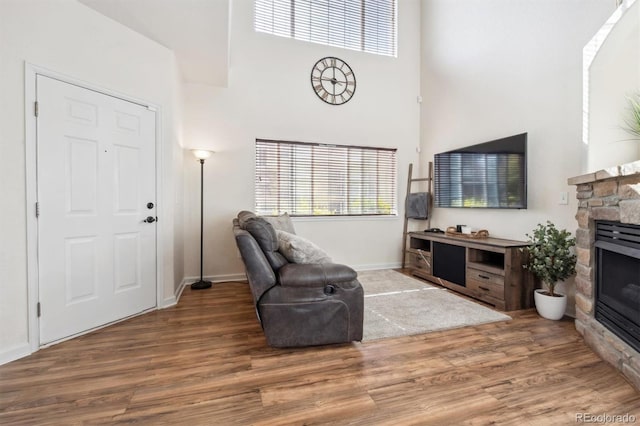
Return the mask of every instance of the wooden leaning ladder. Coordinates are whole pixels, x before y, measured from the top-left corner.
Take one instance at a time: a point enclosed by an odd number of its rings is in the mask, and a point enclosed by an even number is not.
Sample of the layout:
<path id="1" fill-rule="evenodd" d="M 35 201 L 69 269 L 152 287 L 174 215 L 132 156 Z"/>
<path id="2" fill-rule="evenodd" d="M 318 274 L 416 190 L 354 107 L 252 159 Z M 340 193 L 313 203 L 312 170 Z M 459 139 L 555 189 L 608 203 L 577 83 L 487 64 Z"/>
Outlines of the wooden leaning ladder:
<path id="1" fill-rule="evenodd" d="M 413 163 L 409 164 L 408 178 L 407 185 L 407 190 L 405 200 L 405 212 L 404 216 L 403 239 L 402 262 L 402 268 L 405 268 L 407 246 L 408 226 L 409 217 L 407 219 L 406 208 L 406 203 L 411 193 L 411 185 L 415 182 L 427 182 L 428 187 L 427 192 L 430 199 L 429 201 L 427 215 L 427 229 L 431 228 L 431 214 L 433 207 L 432 199 L 431 198 L 433 178 L 433 162 L 428 162 L 428 177 L 424 178 L 413 178 Z"/>

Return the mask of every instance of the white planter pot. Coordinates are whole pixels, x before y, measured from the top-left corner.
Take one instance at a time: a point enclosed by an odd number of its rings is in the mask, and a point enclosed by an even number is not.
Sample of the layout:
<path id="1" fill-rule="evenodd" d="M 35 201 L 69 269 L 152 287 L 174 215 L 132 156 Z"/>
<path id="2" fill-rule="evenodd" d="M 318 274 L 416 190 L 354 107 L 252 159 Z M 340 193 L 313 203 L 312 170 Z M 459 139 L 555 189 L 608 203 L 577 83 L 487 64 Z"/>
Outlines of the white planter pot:
<path id="1" fill-rule="evenodd" d="M 536 289 L 534 293 L 534 298 L 535 304 L 538 314 L 544 318 L 552 320 L 558 320 L 562 318 L 565 312 L 567 303 L 567 299 L 566 295 L 557 295 L 560 297 L 554 297 L 543 294 L 542 295 L 543 289 Z"/>

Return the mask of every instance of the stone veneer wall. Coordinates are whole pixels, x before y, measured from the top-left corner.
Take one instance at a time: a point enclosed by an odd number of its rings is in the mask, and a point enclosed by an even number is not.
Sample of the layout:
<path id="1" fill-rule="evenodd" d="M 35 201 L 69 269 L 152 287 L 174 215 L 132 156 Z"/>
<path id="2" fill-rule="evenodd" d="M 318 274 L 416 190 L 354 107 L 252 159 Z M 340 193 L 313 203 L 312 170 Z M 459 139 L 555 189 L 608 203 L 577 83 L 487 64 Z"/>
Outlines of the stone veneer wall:
<path id="1" fill-rule="evenodd" d="M 576 217 L 579 227 L 576 233 L 576 252 L 578 260 L 576 268 L 576 316 L 575 325 L 577 330 L 584 338 L 586 342 L 598 355 L 618 369 L 636 388 L 640 390 L 640 354 L 602 325 L 594 318 L 595 296 L 595 251 L 594 247 L 595 237 L 595 220 L 605 220 L 640 225 L 640 161 L 631 163 L 568 179 L 569 184 L 577 186 L 578 211 Z"/>

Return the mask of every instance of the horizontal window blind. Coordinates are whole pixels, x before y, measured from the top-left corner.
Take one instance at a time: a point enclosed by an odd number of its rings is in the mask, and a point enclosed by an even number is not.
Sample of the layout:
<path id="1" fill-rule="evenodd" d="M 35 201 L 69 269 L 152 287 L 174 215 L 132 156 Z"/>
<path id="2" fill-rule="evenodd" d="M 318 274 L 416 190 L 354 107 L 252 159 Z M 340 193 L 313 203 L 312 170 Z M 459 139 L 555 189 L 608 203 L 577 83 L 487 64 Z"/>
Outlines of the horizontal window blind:
<path id="1" fill-rule="evenodd" d="M 445 153 L 436 156 L 434 169 L 435 203 L 436 207 L 484 207 L 507 208 L 521 208 L 526 207 L 525 156 L 519 153 Z"/>
<path id="2" fill-rule="evenodd" d="M 287 213 L 293 216 L 342 216 L 365 215 L 397 215 L 396 177 L 397 173 L 396 149 L 332 145 L 266 140 L 258 139 L 256 143 L 256 179 L 255 183 L 256 213 L 264 215 L 270 215 Z"/>
<path id="3" fill-rule="evenodd" d="M 396 56 L 396 0 L 255 0 L 254 28 L 257 31 L 290 38 L 388 56 Z"/>

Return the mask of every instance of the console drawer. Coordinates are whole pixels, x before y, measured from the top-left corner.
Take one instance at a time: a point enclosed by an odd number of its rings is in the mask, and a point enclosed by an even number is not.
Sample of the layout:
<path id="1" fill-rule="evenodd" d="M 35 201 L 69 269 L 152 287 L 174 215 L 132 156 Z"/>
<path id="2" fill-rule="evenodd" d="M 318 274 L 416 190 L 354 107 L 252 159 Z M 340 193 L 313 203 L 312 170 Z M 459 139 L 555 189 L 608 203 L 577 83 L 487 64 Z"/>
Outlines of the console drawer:
<path id="1" fill-rule="evenodd" d="M 410 267 L 422 270 L 430 274 L 432 269 L 431 266 L 431 253 L 423 251 L 420 253 L 415 253 L 411 252 L 408 254 L 409 262 Z"/>
<path id="2" fill-rule="evenodd" d="M 467 279 L 466 285 L 467 289 L 472 290 L 480 296 L 489 296 L 496 299 L 504 300 L 504 285 L 500 284 L 496 284 L 491 282 L 485 281 L 478 281 L 474 279 Z"/>
<path id="3" fill-rule="evenodd" d="M 489 296 L 497 299 L 504 300 L 504 277 L 502 276 L 479 270 L 472 268 L 467 268 L 467 288 L 474 291 L 479 295 Z"/>
<path id="4" fill-rule="evenodd" d="M 467 280 L 472 280 L 476 281 L 480 283 L 485 283 L 498 285 L 503 286 L 504 284 L 504 278 L 503 276 L 472 268 L 467 267 Z"/>

